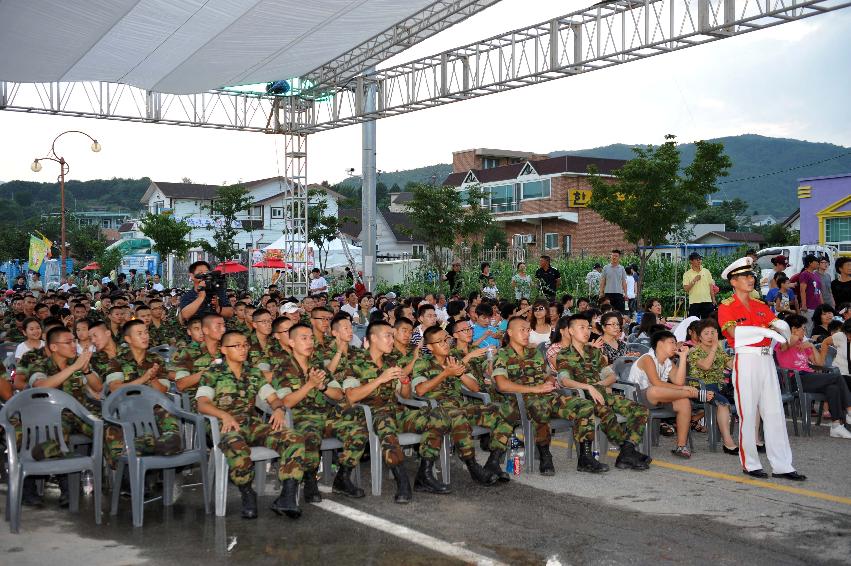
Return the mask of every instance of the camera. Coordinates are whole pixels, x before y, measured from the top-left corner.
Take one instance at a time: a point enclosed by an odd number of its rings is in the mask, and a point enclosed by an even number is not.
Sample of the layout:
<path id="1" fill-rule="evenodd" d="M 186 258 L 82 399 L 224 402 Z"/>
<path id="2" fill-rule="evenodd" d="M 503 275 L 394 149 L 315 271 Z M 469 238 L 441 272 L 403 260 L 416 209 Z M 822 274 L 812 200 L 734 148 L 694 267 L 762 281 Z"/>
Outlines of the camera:
<path id="1" fill-rule="evenodd" d="M 205 283 L 206 294 L 208 302 L 213 296 L 217 296 L 221 290 L 226 288 L 226 282 L 224 274 L 218 271 L 210 271 L 205 273 L 196 275 L 196 279 L 206 282 Z"/>

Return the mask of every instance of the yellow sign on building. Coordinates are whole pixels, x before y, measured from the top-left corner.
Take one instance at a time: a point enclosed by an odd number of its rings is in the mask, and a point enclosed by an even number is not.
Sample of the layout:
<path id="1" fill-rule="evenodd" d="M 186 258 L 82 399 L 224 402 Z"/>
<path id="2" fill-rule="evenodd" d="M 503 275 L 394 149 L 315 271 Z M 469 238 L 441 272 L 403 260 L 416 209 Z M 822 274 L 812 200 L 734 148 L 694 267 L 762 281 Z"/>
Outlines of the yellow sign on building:
<path id="1" fill-rule="evenodd" d="M 592 191 L 585 189 L 570 189 L 568 192 L 568 207 L 587 207 L 590 201 Z"/>

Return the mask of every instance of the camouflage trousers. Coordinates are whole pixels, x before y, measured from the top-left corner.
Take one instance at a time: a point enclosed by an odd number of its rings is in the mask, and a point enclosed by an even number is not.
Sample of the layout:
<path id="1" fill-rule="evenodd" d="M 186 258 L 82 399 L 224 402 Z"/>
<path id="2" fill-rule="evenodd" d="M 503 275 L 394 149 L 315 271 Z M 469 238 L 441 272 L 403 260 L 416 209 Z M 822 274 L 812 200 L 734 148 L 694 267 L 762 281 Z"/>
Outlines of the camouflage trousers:
<path id="1" fill-rule="evenodd" d="M 600 420 L 600 428 L 613 443 L 621 444 L 627 440 L 636 446 L 640 445 L 648 419 L 649 411 L 646 407 L 620 396 L 607 392 L 603 386 L 596 389 L 602 394 L 606 403 L 602 405 L 594 403 L 594 413 Z M 626 421 L 622 424 L 617 422 L 617 415 L 623 416 Z"/>
<path id="2" fill-rule="evenodd" d="M 80 434 L 91 438 L 94 432 L 91 426 L 71 413 L 67 412 L 63 412 L 62 417 L 62 431 L 66 447 L 69 443 L 70 435 L 75 434 Z M 70 453 L 63 452 L 60 443 L 56 440 L 51 439 L 39 443 L 32 447 L 31 453 L 34 459 L 38 461 L 65 457 Z M 19 420 L 14 416 L 11 421 L 15 428 L 16 445 L 20 448 L 22 440 L 22 430 Z"/>
<path id="3" fill-rule="evenodd" d="M 298 412 L 293 414 L 295 431 L 303 436 L 305 445 L 304 462 L 305 470 L 316 470 L 320 463 L 320 449 L 323 438 L 335 437 L 342 442 L 343 448 L 339 455 L 339 460 L 340 465 L 351 468 L 356 467 L 359 463 L 368 440 L 368 433 L 366 424 L 361 414 L 355 413 L 352 409 L 342 412 L 333 411 L 327 414 Z"/>
<path id="4" fill-rule="evenodd" d="M 452 444 L 457 447 L 461 459 L 466 460 L 475 456 L 475 451 L 472 434 L 472 426 L 478 426 L 491 429 L 489 447 L 491 451 L 498 450 L 505 451 L 514 429 L 508 421 L 510 413 L 506 405 L 484 404 L 468 404 L 459 406 L 455 404 L 440 404 L 441 408 L 449 419 L 450 433 Z"/>
<path id="5" fill-rule="evenodd" d="M 279 453 L 278 478 L 281 482 L 290 479 L 301 481 L 305 467 L 305 441 L 301 434 L 287 428 L 273 432 L 271 425 L 255 420 L 250 420 L 240 424 L 239 430 L 224 433 L 219 445 L 228 463 L 230 480 L 237 486 L 249 484 L 254 480 L 254 468 L 250 456 L 252 446 L 263 446 Z"/>
<path id="6" fill-rule="evenodd" d="M 402 406 L 391 406 L 373 409 L 373 425 L 375 433 L 379 437 L 384 461 L 388 466 L 393 467 L 401 464 L 404 460 L 404 454 L 399 443 L 397 434 L 401 432 L 416 433 L 423 435 L 419 447 L 419 453 L 422 458 L 435 460 L 439 457 L 443 436 L 449 429 L 448 416 L 440 409 L 426 408 L 418 409 Z"/>
<path id="7" fill-rule="evenodd" d="M 577 443 L 594 440 L 594 402 L 577 397 L 570 397 L 549 393 L 551 394 L 525 394 L 524 398 L 528 417 L 536 424 L 535 441 L 536 445 L 548 445 L 551 439 L 550 419 L 559 418 L 573 421 L 573 428 L 574 438 Z M 508 421 L 512 426 L 520 426 L 520 416 L 518 407 L 514 398 L 509 396 L 508 400 L 511 410 Z"/>
<path id="8" fill-rule="evenodd" d="M 136 452 L 138 456 L 155 455 L 171 455 L 179 453 L 182 449 L 182 441 L 180 427 L 180 419 L 170 414 L 161 407 L 157 405 L 154 409 L 154 414 L 159 432 L 159 437 L 149 433 L 141 435 L 135 437 L 134 442 Z M 116 463 L 126 451 L 126 447 L 122 427 L 108 424 L 105 428 L 105 455 L 111 468 L 115 468 Z"/>

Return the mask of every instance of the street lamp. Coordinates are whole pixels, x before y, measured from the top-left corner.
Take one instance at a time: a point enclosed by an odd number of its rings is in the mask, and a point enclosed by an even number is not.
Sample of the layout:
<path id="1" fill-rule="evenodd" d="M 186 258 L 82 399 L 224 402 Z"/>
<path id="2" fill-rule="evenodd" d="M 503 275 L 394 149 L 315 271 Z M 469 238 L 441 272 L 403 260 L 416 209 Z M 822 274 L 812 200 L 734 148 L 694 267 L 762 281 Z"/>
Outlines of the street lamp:
<path id="1" fill-rule="evenodd" d="M 38 172 L 42 170 L 41 160 L 47 160 L 54 161 L 60 165 L 60 174 L 58 178 L 60 186 L 60 195 L 61 243 L 60 280 L 65 278 L 66 260 L 66 229 L 64 188 L 65 180 L 65 175 L 70 171 L 70 167 L 64 157 L 58 156 L 55 150 L 55 145 L 59 138 L 68 133 L 78 133 L 86 136 L 92 141 L 91 150 L 96 153 L 100 152 L 102 148 L 99 142 L 95 138 L 84 132 L 76 130 L 70 130 L 61 133 L 53 140 L 50 152 L 47 156 L 34 159 L 30 167 L 33 172 Z"/>

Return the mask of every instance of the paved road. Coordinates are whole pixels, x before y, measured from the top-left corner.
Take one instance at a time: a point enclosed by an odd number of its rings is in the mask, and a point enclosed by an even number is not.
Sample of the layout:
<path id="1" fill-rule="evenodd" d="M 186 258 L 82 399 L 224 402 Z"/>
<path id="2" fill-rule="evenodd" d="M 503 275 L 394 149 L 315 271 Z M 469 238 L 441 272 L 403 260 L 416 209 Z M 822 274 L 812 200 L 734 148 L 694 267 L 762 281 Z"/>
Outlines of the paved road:
<path id="1" fill-rule="evenodd" d="M 383 496 L 353 501 L 329 495 L 327 505 L 308 506 L 299 522 L 277 517 L 265 509 L 273 496 L 262 497 L 261 518 L 254 522 L 238 518 L 238 494 L 232 488 L 228 518 L 205 517 L 197 488 L 185 488 L 176 506 L 165 511 L 157 501 L 146 505 L 145 527 L 132 529 L 128 501 L 123 499 L 119 517 L 106 517 L 103 525 L 95 527 L 90 507 L 84 507 L 78 517 L 54 508 L 56 493 L 50 490 L 46 507 L 39 510 L 25 509 L 20 536 L 0 529 L 0 552 L 16 565 L 61 563 L 72 564 L 215 564 L 251 562 L 257 564 L 452 564 L 470 562 L 528 565 L 653 563 L 690 564 L 846 564 L 851 551 L 851 499 L 847 470 L 851 469 L 851 443 L 829 439 L 821 429 L 814 438 L 792 438 L 798 467 L 814 478 L 810 483 L 792 486 L 775 481 L 751 483 L 737 474 L 735 458 L 700 449 L 691 462 L 673 461 L 664 442 L 655 454 L 658 464 L 645 473 L 614 470 L 603 477 L 576 473 L 563 448 L 556 450 L 557 475 L 551 479 L 532 474 L 506 485 L 486 489 L 472 484 L 459 463 L 453 466 L 454 494 L 446 496 L 415 495 L 413 504 L 399 507 L 392 502 L 392 482 L 386 479 Z"/>

